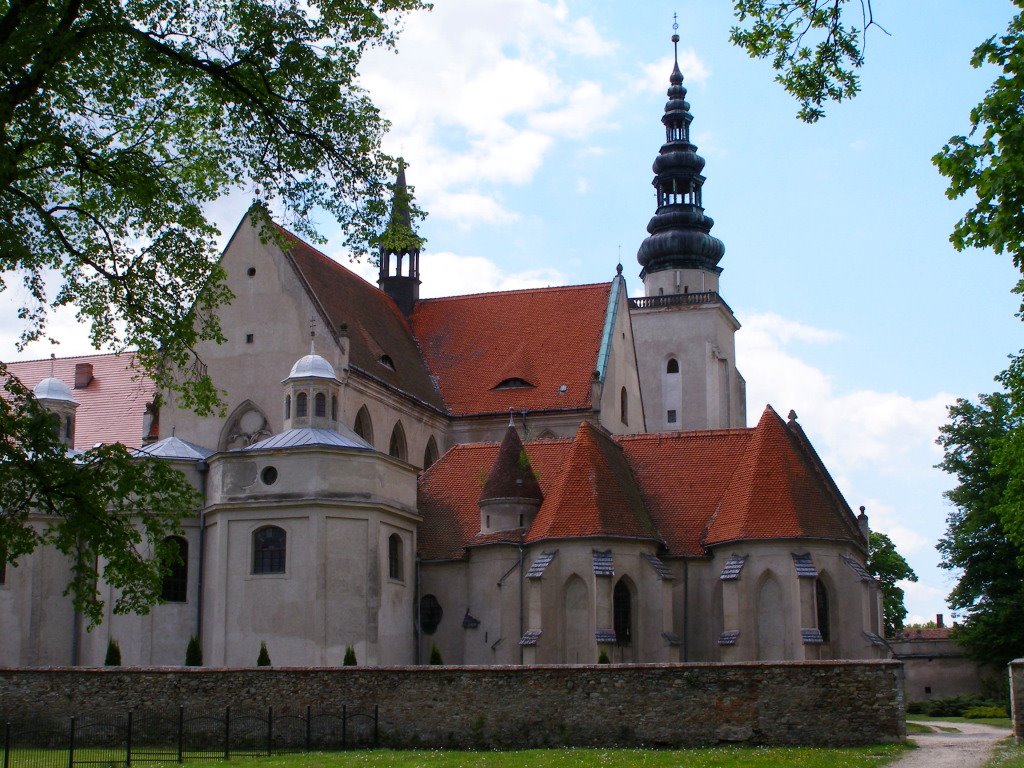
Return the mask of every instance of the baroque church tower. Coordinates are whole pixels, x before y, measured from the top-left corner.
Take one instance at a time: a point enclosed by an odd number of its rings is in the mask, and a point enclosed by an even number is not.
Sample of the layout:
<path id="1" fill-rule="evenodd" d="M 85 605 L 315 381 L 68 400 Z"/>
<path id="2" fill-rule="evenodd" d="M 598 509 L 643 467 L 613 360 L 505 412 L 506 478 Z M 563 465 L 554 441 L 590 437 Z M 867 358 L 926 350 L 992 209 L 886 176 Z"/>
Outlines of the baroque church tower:
<path id="1" fill-rule="evenodd" d="M 411 200 L 406 180 L 404 158 L 399 158 L 399 168 L 394 188 L 390 220 L 380 242 L 378 287 L 393 299 L 403 314 L 409 318 L 419 298 L 420 279 L 419 274 L 420 248 L 422 240 L 415 234 L 412 223 Z M 394 257 L 394 274 L 390 269 Z"/>
<path id="2" fill-rule="evenodd" d="M 646 425 L 650 432 L 745 427 L 745 382 L 736 368 L 734 334 L 741 327 L 719 292 L 720 261 L 725 251 L 724 243 L 709 233 L 714 223 L 704 212 L 702 194 L 704 161 L 689 138 L 692 116 L 678 62 L 678 34 L 671 36 L 676 52 L 663 119 L 667 138 L 653 164 L 657 209 L 647 227 L 649 234 L 637 251 L 646 295 L 630 300 Z"/>

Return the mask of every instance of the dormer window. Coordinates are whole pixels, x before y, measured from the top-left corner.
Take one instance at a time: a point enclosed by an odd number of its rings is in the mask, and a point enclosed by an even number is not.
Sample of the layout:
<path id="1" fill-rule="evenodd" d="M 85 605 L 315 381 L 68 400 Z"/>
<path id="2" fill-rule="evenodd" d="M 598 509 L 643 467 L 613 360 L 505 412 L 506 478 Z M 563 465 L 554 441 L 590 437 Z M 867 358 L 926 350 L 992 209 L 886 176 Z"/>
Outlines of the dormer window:
<path id="1" fill-rule="evenodd" d="M 394 363 L 391 357 L 386 354 L 382 354 L 378 361 L 384 366 L 392 371 L 396 371 Z"/>
<path id="2" fill-rule="evenodd" d="M 527 388 L 533 388 L 535 385 L 521 378 L 516 377 L 512 377 L 503 380 L 492 389 L 497 390 Z"/>

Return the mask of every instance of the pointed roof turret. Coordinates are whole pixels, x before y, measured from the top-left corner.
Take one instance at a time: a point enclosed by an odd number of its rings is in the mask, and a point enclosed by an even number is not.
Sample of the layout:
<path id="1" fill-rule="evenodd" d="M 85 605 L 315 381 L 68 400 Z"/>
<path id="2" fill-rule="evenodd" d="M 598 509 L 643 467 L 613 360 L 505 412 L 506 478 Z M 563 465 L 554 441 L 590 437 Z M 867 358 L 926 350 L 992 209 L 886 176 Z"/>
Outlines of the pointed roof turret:
<path id="1" fill-rule="evenodd" d="M 693 120 L 678 62 L 678 34 L 672 34 L 675 58 L 662 121 L 666 129 L 666 141 L 653 165 L 655 177 L 652 183 L 657 192 L 657 209 L 647 228 L 650 234 L 640 246 L 637 257 L 642 269 L 641 276 L 666 269 L 694 268 L 720 272 L 718 264 L 725 252 L 724 243 L 709 234 L 714 221 L 703 213 L 702 194 L 704 159 L 696 153 L 696 147 L 690 140 L 690 124 Z"/>
<path id="2" fill-rule="evenodd" d="M 501 499 L 529 500 L 539 505 L 544 497 L 521 440 L 515 426 L 510 422 L 494 462 L 485 483 L 479 500 L 483 502 Z"/>
<path id="3" fill-rule="evenodd" d="M 386 228 L 379 238 L 380 252 L 380 268 L 378 286 L 395 300 L 403 314 L 408 318 L 419 297 L 419 263 L 420 251 L 423 241 L 413 229 L 413 206 L 406 179 L 404 158 L 398 158 L 398 174 L 393 189 L 391 214 Z M 395 273 L 391 274 L 391 256 L 395 256 Z M 403 261 L 406 257 L 408 261 L 407 274 L 403 274 Z"/>

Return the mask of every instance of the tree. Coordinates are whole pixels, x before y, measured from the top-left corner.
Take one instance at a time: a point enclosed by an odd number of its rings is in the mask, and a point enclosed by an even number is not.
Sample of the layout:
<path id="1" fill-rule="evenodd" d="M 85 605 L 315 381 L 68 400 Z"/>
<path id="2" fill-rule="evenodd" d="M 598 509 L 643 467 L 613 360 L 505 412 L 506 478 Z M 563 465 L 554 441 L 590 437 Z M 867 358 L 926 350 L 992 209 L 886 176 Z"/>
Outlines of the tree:
<path id="1" fill-rule="evenodd" d="M 956 507 L 947 518 L 948 530 L 937 546 L 942 556 L 942 567 L 959 572 L 959 579 L 949 598 L 951 607 L 966 619 L 957 631 L 957 639 L 976 659 L 1001 665 L 1024 652 L 1024 562 L 1021 558 L 1021 549 L 1009 538 L 1001 511 L 1008 493 L 1017 482 L 1003 460 L 1007 447 L 1019 439 L 1022 424 L 1009 396 L 1003 393 L 980 396 L 978 404 L 960 398 L 950 409 L 950 422 L 940 428 L 939 444 L 944 448 L 944 458 L 939 466 L 957 478 L 957 486 L 945 494 Z"/>
<path id="2" fill-rule="evenodd" d="M 109 667 L 114 666 L 112 667 L 121 666 L 121 654 L 118 642 L 112 638 L 108 640 L 108 644 L 105 656 L 104 665 Z"/>
<path id="3" fill-rule="evenodd" d="M 343 666 L 357 666 L 357 659 L 353 646 L 347 646 L 345 652 L 343 660 Z"/>
<path id="4" fill-rule="evenodd" d="M 904 603 L 905 591 L 896 584 L 901 580 L 918 581 L 917 575 L 898 551 L 889 536 L 881 532 L 871 531 L 869 541 L 869 552 L 866 564 L 867 570 L 879 581 L 883 598 L 883 618 L 885 637 L 892 637 L 903 628 L 907 610 Z"/>
<path id="5" fill-rule="evenodd" d="M 257 199 L 256 213 L 279 208 L 296 230 L 315 237 L 309 216 L 314 209 L 326 210 L 340 222 L 352 255 L 366 254 L 386 220 L 385 190 L 396 164 L 378 148 L 387 123 L 354 80 L 362 54 L 370 47 L 394 45 L 394 25 L 403 13 L 425 6 L 420 0 L 321 0 L 312 6 L 281 0 L 123 0 L 0 0 L 0 294 L 13 279 L 25 285 L 22 344 L 45 336 L 48 309 L 75 306 L 97 348 L 134 349 L 141 368 L 182 405 L 206 414 L 218 406 L 216 389 L 195 351 L 199 341 L 223 340 L 214 309 L 229 298 L 213 247 L 217 229 L 204 215 L 203 206 L 232 190 L 249 189 Z M 56 449 L 44 414 L 0 361 L 0 382 L 5 382 L 0 480 L 0 530 L 10 564 L 40 544 L 51 543 L 75 558 L 75 576 L 68 590 L 93 623 L 101 617 L 93 564 L 97 554 L 107 561 L 104 578 L 127 590 L 116 610 L 141 610 L 156 597 L 161 569 L 146 560 L 168 561 L 160 542 L 194 504 L 182 478 L 149 465 L 130 469 L 127 454 L 109 446 L 72 459 Z M 143 509 L 141 540 L 123 516 Z M 49 518 L 29 523 L 31 510 L 43 511 Z"/>
<path id="6" fill-rule="evenodd" d="M 202 649 L 197 636 L 193 635 L 189 640 L 186 648 L 185 661 L 185 666 L 202 666 Z"/>
<path id="7" fill-rule="evenodd" d="M 429 665 L 443 665 L 443 661 L 441 653 L 436 644 L 432 644 L 429 656 Z"/>
<path id="8" fill-rule="evenodd" d="M 257 666 L 262 667 L 271 666 L 271 661 L 265 641 L 261 641 L 261 644 L 256 664 Z"/>

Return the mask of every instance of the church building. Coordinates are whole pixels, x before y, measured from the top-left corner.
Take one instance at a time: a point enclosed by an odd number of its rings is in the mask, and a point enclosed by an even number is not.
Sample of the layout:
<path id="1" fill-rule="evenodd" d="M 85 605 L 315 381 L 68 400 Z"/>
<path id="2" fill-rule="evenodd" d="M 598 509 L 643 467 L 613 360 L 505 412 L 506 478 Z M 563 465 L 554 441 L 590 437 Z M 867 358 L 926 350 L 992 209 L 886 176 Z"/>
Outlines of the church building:
<path id="1" fill-rule="evenodd" d="M 196 355 L 223 393 L 226 416 L 196 416 L 134 371 L 130 353 L 11 363 L 9 368 L 56 414 L 69 449 L 116 441 L 183 471 L 204 498 L 175 539 L 183 561 L 166 576 L 162 602 L 145 615 L 108 615 L 89 632 L 64 593 L 71 564 L 55 551 L 40 549 L 0 571 L 0 666 L 99 665 L 112 638 L 127 665 L 181 665 L 189 638 L 199 637 L 206 666 L 254 666 L 262 642 L 277 666 L 339 666 L 350 646 L 361 665 L 425 664 L 435 648 L 447 664 L 500 664 L 785 660 L 884 658 L 879 585 L 866 571 L 867 517 L 853 514 L 792 412 L 784 419 L 768 405 L 748 428 L 744 381 L 737 367 L 734 337 L 740 326 L 719 290 L 724 244 L 712 235 L 702 196 L 704 162 L 690 138 L 692 116 L 678 62 L 672 70 L 664 114 L 665 139 L 653 167 L 657 206 L 637 255 L 645 295 L 629 299 L 621 264 L 606 283 L 420 299 L 420 251 L 381 250 L 378 285 L 372 285 L 288 232 L 249 213 L 239 224 L 221 256 L 233 301 L 219 309 L 226 342 L 202 344 Z M 404 166 L 396 181 L 391 226 L 410 228 Z M 116 590 L 99 583 L 108 612 Z"/>

